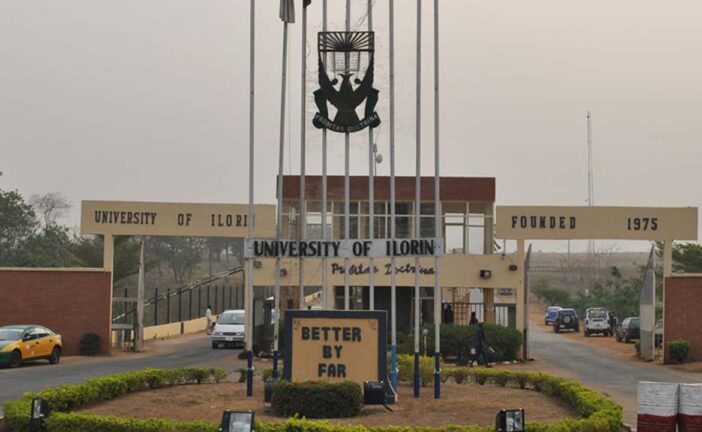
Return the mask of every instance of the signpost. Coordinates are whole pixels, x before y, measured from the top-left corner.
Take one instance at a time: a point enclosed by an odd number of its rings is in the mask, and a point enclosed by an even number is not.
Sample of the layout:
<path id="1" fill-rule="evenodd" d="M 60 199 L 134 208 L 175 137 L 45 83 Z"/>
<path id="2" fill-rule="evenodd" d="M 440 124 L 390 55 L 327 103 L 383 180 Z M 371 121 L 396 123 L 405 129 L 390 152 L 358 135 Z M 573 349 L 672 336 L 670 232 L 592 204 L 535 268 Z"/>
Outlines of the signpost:
<path id="1" fill-rule="evenodd" d="M 386 381 L 386 311 L 287 311 L 285 318 L 285 333 L 284 378 L 294 382 L 317 381 L 339 382 L 344 381 L 352 381 L 358 383 L 362 388 L 365 381 Z"/>

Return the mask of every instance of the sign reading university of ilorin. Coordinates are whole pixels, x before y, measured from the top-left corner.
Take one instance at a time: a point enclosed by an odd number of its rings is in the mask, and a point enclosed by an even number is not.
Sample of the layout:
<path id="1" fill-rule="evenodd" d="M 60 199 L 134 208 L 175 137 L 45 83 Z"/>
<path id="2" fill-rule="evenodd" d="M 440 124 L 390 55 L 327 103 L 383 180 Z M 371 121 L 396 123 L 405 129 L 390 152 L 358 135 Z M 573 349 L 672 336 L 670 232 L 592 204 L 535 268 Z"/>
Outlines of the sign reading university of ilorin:
<path id="1" fill-rule="evenodd" d="M 81 208 L 81 234 L 95 234 L 165 236 L 214 237 L 247 238 L 249 223 L 247 204 L 203 204 L 181 203 L 130 202 L 112 201 L 83 201 Z M 254 205 L 255 221 L 254 231 L 256 236 L 275 236 L 275 205 Z"/>
<path id="2" fill-rule="evenodd" d="M 444 252 L 443 238 L 423 238 L 421 239 L 364 239 L 342 240 L 279 240 L 257 239 L 246 240 L 245 249 L 245 257 L 250 258 L 271 258 L 276 257 L 299 258 L 364 258 L 426 256 L 442 256 Z"/>
<path id="3" fill-rule="evenodd" d="M 386 367 L 386 311 L 332 311 L 288 310 L 285 315 L 285 329 L 284 378 L 294 382 L 317 381 L 353 381 L 362 386 L 364 381 L 385 381 Z"/>
<path id="4" fill-rule="evenodd" d="M 497 206 L 496 211 L 496 237 L 500 239 L 528 239 L 532 240 L 545 239 L 646 240 L 653 241 L 676 240 L 698 240 L 698 209 L 693 207 L 677 208 L 639 207 L 583 207 L 517 206 Z"/>

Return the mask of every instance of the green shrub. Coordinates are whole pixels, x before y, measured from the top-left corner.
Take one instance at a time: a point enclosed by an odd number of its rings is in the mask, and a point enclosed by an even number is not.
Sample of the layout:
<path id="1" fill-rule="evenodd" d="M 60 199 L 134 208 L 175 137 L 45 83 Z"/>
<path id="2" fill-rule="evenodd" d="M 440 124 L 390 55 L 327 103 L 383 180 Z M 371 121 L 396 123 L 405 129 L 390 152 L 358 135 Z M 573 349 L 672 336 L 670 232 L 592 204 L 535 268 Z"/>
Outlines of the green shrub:
<path id="1" fill-rule="evenodd" d="M 691 347 L 691 343 L 683 339 L 677 339 L 669 342 L 668 345 L 668 353 L 670 358 L 674 361 L 678 363 L 683 363 L 689 354 Z"/>
<path id="2" fill-rule="evenodd" d="M 362 408 L 362 392 L 360 386 L 353 382 L 347 381 L 339 383 L 317 382 L 293 383 L 286 381 L 278 381 L 273 387 L 273 391 L 271 403 L 273 411 L 277 416 L 286 417 L 325 418 L 341 418 L 358 416 Z"/>
<path id="3" fill-rule="evenodd" d="M 99 353 L 100 347 L 100 338 L 97 334 L 89 332 L 82 335 L 79 341 L 79 351 L 80 355 L 85 356 L 93 356 Z"/>
<path id="4" fill-rule="evenodd" d="M 4 413 L 6 423 L 10 431 L 26 431 L 31 399 L 37 397 L 47 399 L 52 410 L 51 419 L 58 418 L 73 419 L 72 414 L 59 414 L 113 399 L 129 393 L 146 390 L 186 384 L 198 384 L 206 382 L 220 382 L 226 378 L 226 372 L 222 369 L 205 369 L 190 368 L 186 369 L 148 369 L 101 377 L 91 379 L 82 384 L 70 384 L 49 388 L 36 392 L 25 393 L 20 400 L 4 402 Z M 88 428 L 74 429 L 57 424 L 51 431 L 60 430 L 92 430 Z M 140 430 L 136 429 L 105 428 L 103 430 Z"/>
<path id="5" fill-rule="evenodd" d="M 460 366 L 467 364 L 471 348 L 475 348 L 475 342 L 477 327 L 449 324 L 441 324 L 441 353 L 443 358 L 455 358 Z M 495 356 L 491 360 L 499 362 L 516 360 L 522 344 L 522 336 L 519 331 L 498 325 L 484 324 L 484 328 L 488 345 L 495 350 Z M 402 336 L 398 335 L 398 353 L 412 354 L 414 350 L 411 335 L 406 334 Z M 427 355 L 434 356 L 434 326 L 427 326 L 428 333 L 427 342 Z"/>
<path id="6" fill-rule="evenodd" d="M 267 381 L 271 379 L 273 375 L 273 368 L 263 368 L 260 373 L 263 380 Z M 279 378 L 283 378 L 283 369 L 282 364 L 279 365 L 278 374 Z"/>
<path id="7" fill-rule="evenodd" d="M 400 354 L 398 357 L 398 379 L 402 381 L 414 381 L 414 354 Z M 433 385 L 434 375 L 435 359 L 432 357 L 424 356 L 420 356 L 420 380 L 423 387 Z"/>
<path id="8" fill-rule="evenodd" d="M 51 402 L 52 413 L 47 419 L 48 430 L 52 432 L 90 432 L 98 430 L 109 432 L 216 432 L 220 426 L 215 423 L 197 421 L 181 422 L 164 419 L 137 419 L 74 413 L 65 411 L 117 397 L 130 392 L 169 386 L 221 380 L 226 375 L 222 369 L 180 369 L 164 370 L 148 369 L 92 379 L 83 384 L 50 388 L 34 393 L 26 393 L 21 400 L 5 401 L 4 406 L 5 423 L 9 431 L 26 432 L 32 397 L 42 396 Z M 622 414 L 621 407 L 602 395 L 581 385 L 580 383 L 541 373 L 479 368 L 448 368 L 442 377 L 460 382 L 474 382 L 534 389 L 565 402 L 574 408 L 582 418 L 562 420 L 554 423 L 527 422 L 529 432 L 619 432 Z M 277 387 L 288 386 L 290 390 L 282 390 L 282 397 L 287 399 L 288 407 L 299 406 L 295 411 L 310 418 L 322 410 L 336 417 L 359 415 L 361 400 L 361 389 L 354 383 L 331 384 L 319 383 L 294 384 L 279 382 L 274 388 L 274 401 Z M 493 432 L 495 426 L 463 426 L 449 425 L 433 428 L 389 426 L 368 427 L 361 425 L 348 425 L 294 418 L 278 423 L 255 423 L 256 432 Z"/>

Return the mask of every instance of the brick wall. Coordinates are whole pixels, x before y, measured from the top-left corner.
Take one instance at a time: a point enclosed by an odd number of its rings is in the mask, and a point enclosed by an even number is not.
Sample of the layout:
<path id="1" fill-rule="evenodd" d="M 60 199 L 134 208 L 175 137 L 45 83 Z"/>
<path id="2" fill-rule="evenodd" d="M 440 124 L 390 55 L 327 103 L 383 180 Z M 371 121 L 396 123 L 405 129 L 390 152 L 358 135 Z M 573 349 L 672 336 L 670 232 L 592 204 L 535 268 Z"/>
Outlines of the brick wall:
<path id="1" fill-rule="evenodd" d="M 22 270 L 2 269 L 0 273 L 0 326 L 15 324 L 36 324 L 44 326 L 62 335 L 65 355 L 78 355 L 80 337 L 87 332 L 99 334 L 101 341 L 101 354 L 110 355 L 110 314 L 111 300 L 109 272 L 91 271 Z"/>
<path id="2" fill-rule="evenodd" d="M 666 354 L 667 352 L 667 342 L 676 339 L 685 339 L 692 343 L 692 350 L 688 359 L 695 361 L 702 360 L 702 314 L 702 275 L 698 276 L 682 276 L 666 277 L 665 282 L 665 304 L 664 340 L 666 344 Z"/>
<path id="3" fill-rule="evenodd" d="M 442 201 L 495 202 L 495 178 L 453 177 L 440 177 L 440 197 Z M 396 176 L 396 200 L 401 201 L 413 201 L 415 197 L 415 177 Z M 355 200 L 368 200 L 368 176 L 350 176 L 350 199 Z M 322 200 L 322 176 L 312 176 L 306 176 L 305 183 L 305 191 L 307 199 L 314 200 Z M 344 176 L 328 176 L 328 200 L 344 200 Z M 299 199 L 300 183 L 300 176 L 284 176 L 283 183 L 283 199 Z M 390 197 L 390 178 L 385 176 L 377 176 L 374 181 L 375 190 L 373 195 L 377 201 L 388 201 Z M 420 191 L 422 200 L 429 201 L 434 199 L 434 177 L 422 177 L 420 183 Z"/>

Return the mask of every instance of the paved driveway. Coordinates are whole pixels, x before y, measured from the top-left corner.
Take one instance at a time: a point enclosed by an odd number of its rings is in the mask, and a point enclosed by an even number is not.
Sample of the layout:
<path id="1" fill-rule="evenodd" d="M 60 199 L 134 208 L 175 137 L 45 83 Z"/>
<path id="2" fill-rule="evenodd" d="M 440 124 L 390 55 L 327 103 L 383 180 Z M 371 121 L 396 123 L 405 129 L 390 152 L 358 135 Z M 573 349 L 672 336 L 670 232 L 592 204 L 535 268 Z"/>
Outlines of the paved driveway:
<path id="1" fill-rule="evenodd" d="M 220 367 L 234 373 L 238 368 L 245 367 L 245 360 L 240 360 L 236 357 L 240 350 L 223 349 L 213 350 L 208 336 L 198 335 L 176 340 L 157 343 L 169 345 L 164 349 L 158 349 L 163 353 L 154 355 L 126 354 L 111 358 L 70 358 L 57 365 L 49 365 L 45 360 L 27 364 L 17 369 L 0 368 L 0 416 L 2 416 L 2 401 L 19 398 L 25 392 L 63 384 L 80 383 L 93 377 L 146 368 L 209 367 Z"/>
<path id="2" fill-rule="evenodd" d="M 624 421 L 635 426 L 636 418 L 636 394 L 638 381 L 681 382 L 702 382 L 702 374 L 688 373 L 669 369 L 663 366 L 641 362 L 617 359 L 602 350 L 596 349 L 583 343 L 550 331 L 532 322 L 530 326 L 531 348 L 531 356 L 538 362 L 543 362 L 546 370 L 581 381 L 586 385 L 609 395 L 624 407 Z"/>

